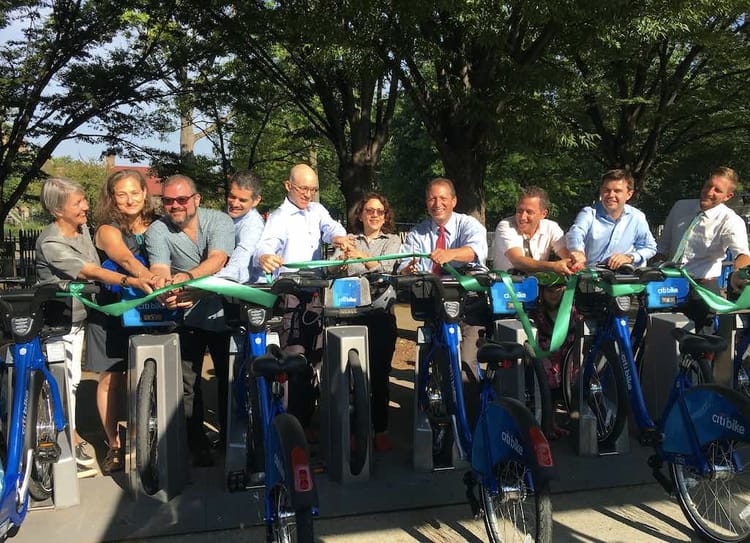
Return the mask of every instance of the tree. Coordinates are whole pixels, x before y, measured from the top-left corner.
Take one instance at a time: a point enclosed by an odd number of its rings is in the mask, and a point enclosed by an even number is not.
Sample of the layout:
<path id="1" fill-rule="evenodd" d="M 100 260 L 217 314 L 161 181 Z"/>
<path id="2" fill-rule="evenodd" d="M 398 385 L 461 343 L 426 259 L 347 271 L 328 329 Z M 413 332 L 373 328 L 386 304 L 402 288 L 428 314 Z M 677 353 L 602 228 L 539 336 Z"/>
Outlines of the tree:
<path id="1" fill-rule="evenodd" d="M 544 86 L 534 69 L 555 35 L 557 18 L 563 16 L 558 2 L 537 3 L 458 0 L 433 3 L 400 4 L 387 12 L 387 33 L 381 43 L 381 56 L 390 59 L 436 146 L 447 176 L 455 182 L 458 198 L 458 209 L 484 220 L 485 206 L 485 173 L 489 159 L 502 144 L 506 125 L 519 123 L 516 112 L 529 111 L 527 98 Z"/>
<path id="2" fill-rule="evenodd" d="M 223 12 L 217 18 L 223 28 L 232 30 L 233 53 L 251 70 L 258 70 L 298 107 L 315 130 L 330 141 L 338 159 L 338 178 L 347 206 L 351 207 L 367 192 L 376 188 L 375 169 L 388 136 L 390 123 L 395 107 L 399 82 L 391 66 L 374 55 L 368 44 L 372 44 L 382 21 L 374 2 L 344 3 L 333 0 L 292 0 L 270 4 L 265 2 L 249 2 L 235 5 L 228 19 Z"/>
<path id="3" fill-rule="evenodd" d="M 687 146 L 693 149 L 721 134 L 745 134 L 750 126 L 748 77 L 750 73 L 750 22 L 747 18 L 747 2 L 734 0 L 669 3 L 655 1 L 601 4 L 581 17 L 574 31 L 564 37 L 557 61 L 560 85 L 550 101 L 566 125 L 559 129 L 570 142 L 587 146 L 603 168 L 627 168 L 633 173 L 640 191 L 648 189 L 649 176 L 664 177 L 659 164 L 672 166 Z M 705 166 L 700 175 L 708 174 Z"/>
<path id="4" fill-rule="evenodd" d="M 84 141 L 116 141 L 122 132 L 138 136 L 148 129 L 148 120 L 135 122 L 135 113 L 148 118 L 141 108 L 147 103 L 156 103 L 165 96 L 164 89 L 155 84 L 163 75 L 163 67 L 151 62 L 154 47 L 162 36 L 157 30 L 149 37 L 131 33 L 133 19 L 149 17 L 154 21 L 153 28 L 174 5 L 168 3 L 152 8 L 149 3 L 133 1 L 78 1 L 27 2 L 12 7 L 2 13 L 2 23 L 11 37 L 4 42 L 0 56 L 0 208 L 0 226 L 33 180 L 44 177 L 43 167 L 62 140 L 77 138 Z"/>

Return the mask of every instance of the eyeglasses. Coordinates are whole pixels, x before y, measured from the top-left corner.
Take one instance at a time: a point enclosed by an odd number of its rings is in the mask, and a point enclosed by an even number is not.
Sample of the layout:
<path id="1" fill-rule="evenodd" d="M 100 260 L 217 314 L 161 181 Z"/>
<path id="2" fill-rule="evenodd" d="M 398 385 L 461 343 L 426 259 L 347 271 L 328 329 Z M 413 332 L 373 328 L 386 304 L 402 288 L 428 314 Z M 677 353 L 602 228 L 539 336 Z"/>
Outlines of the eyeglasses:
<path id="1" fill-rule="evenodd" d="M 185 206 L 193 197 L 197 195 L 197 193 L 194 193 L 189 196 L 179 196 L 174 198 L 166 197 L 161 197 L 161 201 L 164 206 L 172 206 L 175 202 L 181 206 Z"/>
<path id="2" fill-rule="evenodd" d="M 385 209 L 379 208 L 364 208 L 364 213 L 368 215 L 380 216 L 384 216 L 385 212 Z"/>
<path id="3" fill-rule="evenodd" d="M 290 183 L 291 186 L 300 193 L 303 194 L 310 195 L 315 194 L 319 192 L 319 188 L 317 187 L 304 187 Z"/>

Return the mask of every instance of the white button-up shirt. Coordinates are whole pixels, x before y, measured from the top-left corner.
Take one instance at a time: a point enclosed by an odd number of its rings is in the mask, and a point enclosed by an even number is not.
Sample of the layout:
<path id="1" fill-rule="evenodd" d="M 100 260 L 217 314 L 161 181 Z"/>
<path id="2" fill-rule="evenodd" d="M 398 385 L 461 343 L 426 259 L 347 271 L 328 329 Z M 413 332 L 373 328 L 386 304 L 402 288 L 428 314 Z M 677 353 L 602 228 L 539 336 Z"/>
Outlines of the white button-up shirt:
<path id="1" fill-rule="evenodd" d="M 519 248 L 524 249 L 524 235 L 518 231 L 515 215 L 500 221 L 496 227 L 493 248 L 493 269 L 506 271 L 513 267 L 511 262 L 506 255 L 507 251 L 513 248 Z M 533 235 L 528 239 L 531 258 L 541 261 L 547 261 L 553 248 L 559 254 L 561 250 L 565 249 L 566 245 L 564 232 L 556 222 L 548 219 L 542 219 Z"/>
<path id="2" fill-rule="evenodd" d="M 720 276 L 726 251 L 729 250 L 734 260 L 741 254 L 749 254 L 747 230 L 743 219 L 723 203 L 719 205 L 704 212 L 688 237 L 680 264 L 697 278 L 704 279 L 712 279 Z M 672 258 L 683 236 L 694 218 L 700 211 L 699 199 L 687 199 L 676 202 L 667 216 L 663 232 L 658 242 L 658 251 L 668 258 Z"/>

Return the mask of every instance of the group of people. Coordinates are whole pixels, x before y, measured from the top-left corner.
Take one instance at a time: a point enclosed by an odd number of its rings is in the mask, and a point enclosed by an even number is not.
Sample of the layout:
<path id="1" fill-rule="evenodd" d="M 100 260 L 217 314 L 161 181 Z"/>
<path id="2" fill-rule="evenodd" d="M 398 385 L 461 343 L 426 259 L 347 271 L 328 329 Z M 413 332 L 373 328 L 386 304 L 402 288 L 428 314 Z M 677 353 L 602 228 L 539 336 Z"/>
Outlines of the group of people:
<path id="1" fill-rule="evenodd" d="M 431 179 L 425 190 L 427 218 L 409 230 L 403 242 L 395 232 L 394 215 L 386 196 L 369 193 L 350 211 L 347 230 L 315 199 L 319 189 L 317 173 L 305 164 L 294 165 L 285 181 L 286 199 L 264 222 L 256 208 L 261 200 L 262 184 L 257 175 L 246 170 L 231 177 L 226 213 L 201 207 L 201 196 L 191 178 L 177 174 L 162 181 L 162 217 L 156 215 L 148 197 L 145 180 L 137 171 L 118 172 L 106 179 L 95 213 L 97 228 L 93 242 L 86 227 L 88 206 L 81 186 L 60 178 L 47 179 L 42 190 L 42 203 L 55 219 L 37 241 L 37 268 L 40 281 L 91 279 L 115 286 L 130 286 L 147 291 L 209 274 L 243 283 L 254 283 L 287 270 L 283 264 L 320 259 L 322 243 L 336 247 L 331 267 L 340 275 L 358 275 L 369 272 L 442 273 L 443 264 L 485 266 L 488 256 L 487 229 L 474 217 L 456 212 L 457 199 L 454 185 L 448 178 Z M 549 199 L 540 187 L 523 188 L 513 215 L 500 221 L 495 231 L 493 268 L 531 273 L 544 270 L 561 279 L 588 265 L 601 263 L 615 269 L 625 264 L 642 266 L 658 253 L 689 270 L 702 284 L 717 291 L 722 259 L 728 249 L 738 267 L 750 264 L 746 227 L 743 219 L 725 205 L 737 189 L 738 175 L 728 167 L 711 172 L 697 200 L 681 200 L 673 206 L 657 244 L 644 214 L 627 203 L 634 194 L 634 178 L 625 170 L 610 170 L 601 177 L 598 202 L 581 210 L 566 235 L 557 223 L 548 219 Z M 167 307 L 185 312 L 179 330 L 189 448 L 196 466 L 212 465 L 211 447 L 203 428 L 204 410 L 201 386 L 202 362 L 207 348 L 214 364 L 219 387 L 218 407 L 221 444 L 226 430 L 229 338 L 220 297 L 176 288 L 160 298 Z M 122 468 L 122 446 L 116 429 L 118 398 L 122 397 L 127 357 L 127 335 L 115 320 L 89 311 L 85 361 L 90 370 L 101 372 L 96 400 L 109 448 L 101 468 L 106 474 Z M 393 446 L 388 435 L 388 378 L 396 341 L 396 322 L 391 308 L 387 306 L 360 318 L 368 326 L 374 448 L 385 452 Z M 284 319 L 281 346 L 286 352 L 304 352 L 313 365 L 321 359 L 320 301 L 314 292 L 284 295 L 281 303 Z M 490 323 L 482 303 L 468 309 L 461 325 L 461 357 L 468 413 L 476 412 L 478 399 L 477 341 Z M 311 374 L 297 376 L 289 383 L 288 408 L 306 428 L 310 440 L 317 438 L 310 429 L 314 401 Z M 74 302 L 72 330 L 64 339 L 69 345 L 69 376 L 73 399 L 80 374 L 86 314 L 82 306 Z M 541 329 L 554 322 L 564 281 L 555 279 L 543 287 L 537 323 Z M 341 260 L 397 254 L 429 254 L 425 257 L 335 265 Z M 75 433 L 77 459 L 83 470 L 91 459 L 84 441 Z M 559 385 L 559 361 L 545 361 L 551 386 Z M 705 308 L 695 302 L 695 319 L 705 318 Z M 100 266 L 105 259 L 115 262 L 118 272 Z M 744 281 L 732 277 L 732 287 L 742 289 Z"/>

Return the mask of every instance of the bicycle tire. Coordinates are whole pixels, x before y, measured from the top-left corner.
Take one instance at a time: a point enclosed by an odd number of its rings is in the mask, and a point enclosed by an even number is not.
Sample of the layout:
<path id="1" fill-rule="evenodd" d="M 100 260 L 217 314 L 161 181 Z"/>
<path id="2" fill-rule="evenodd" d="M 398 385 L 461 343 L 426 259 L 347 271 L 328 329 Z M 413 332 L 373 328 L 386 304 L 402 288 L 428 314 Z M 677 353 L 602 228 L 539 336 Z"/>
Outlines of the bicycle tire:
<path id="1" fill-rule="evenodd" d="M 680 464 L 670 464 L 670 473 L 679 505 L 693 529 L 706 540 L 721 543 L 750 541 L 750 522 L 746 519 L 750 506 L 741 506 L 750 502 L 750 494 L 747 489 L 750 488 L 750 443 L 732 441 L 714 440 L 702 445 L 702 449 L 709 463 L 710 471 L 706 475 L 688 465 Z M 739 468 L 735 465 L 735 459 L 740 459 L 742 464 Z M 715 473 L 721 473 L 725 476 L 714 477 Z"/>
<path id="2" fill-rule="evenodd" d="M 514 460 L 509 460 L 496 465 L 494 474 L 498 483 L 498 495 L 492 496 L 489 490 L 480 483 L 480 493 L 482 504 L 482 515 L 490 543 L 524 543 L 530 541 L 541 543 L 548 543 L 552 541 L 552 508 L 549 485 L 534 481 L 533 472 L 526 466 Z M 527 482 L 533 482 L 533 490 Z"/>
<path id="3" fill-rule="evenodd" d="M 525 384 L 526 390 L 525 404 L 539 425 L 542 431 L 548 438 L 552 436 L 553 420 L 553 408 L 551 396 L 551 392 L 545 369 L 541 360 L 532 356 L 527 356 L 525 361 L 526 373 Z"/>
<path id="4" fill-rule="evenodd" d="M 580 370 L 580 364 L 579 355 L 572 347 L 566 354 L 561 369 L 561 390 L 564 403 L 568 412 L 572 414 L 578 410 L 578 378 Z"/>
<path id="5" fill-rule="evenodd" d="M 368 457 L 370 433 L 369 403 L 369 392 L 367 388 L 367 381 L 357 350 L 351 349 L 348 354 L 347 367 L 349 394 L 349 415 L 350 447 L 350 472 L 354 475 L 358 475 L 362 472 Z"/>
<path id="6" fill-rule="evenodd" d="M 596 419 L 597 442 L 601 445 L 611 445 L 620 435 L 627 420 L 627 387 L 623 370 L 615 347 L 615 343 L 610 341 L 602 345 L 595 358 L 589 381 L 585 386 L 582 394 L 584 401 Z M 565 385 L 571 394 L 569 400 L 573 406 L 573 410 L 580 410 L 578 403 L 578 380 L 577 375 L 574 381 L 570 381 Z M 569 379 L 576 374 L 569 370 L 563 373 L 563 379 Z"/>
<path id="7" fill-rule="evenodd" d="M 432 458 L 446 460 L 451 457 L 453 445 L 453 433 L 446 398 L 450 392 L 450 388 L 442 372 L 448 372 L 447 354 L 443 353 L 444 358 L 435 357 L 428 361 L 427 365 L 426 404 L 420 407 L 426 412 L 432 435 Z M 424 359 L 429 351 L 428 346 L 422 345 L 419 349 L 419 357 L 418 364 Z"/>
<path id="8" fill-rule="evenodd" d="M 144 363 L 138 382 L 136 390 L 136 467 L 144 492 L 149 495 L 155 494 L 159 489 L 158 460 L 158 429 L 157 425 L 156 364 L 153 359 L 147 359 Z"/>
<path id="9" fill-rule="evenodd" d="M 246 423 L 245 445 L 246 447 L 246 470 L 248 474 L 265 472 L 265 459 L 263 430 L 263 424 L 261 418 L 257 379 L 252 373 L 249 362 L 244 369 L 245 389 L 244 410 L 247 418 Z"/>
<path id="10" fill-rule="evenodd" d="M 44 501 L 52 495 L 54 486 L 53 473 L 53 467 L 55 462 L 42 459 L 38 453 L 39 444 L 43 442 L 52 443 L 57 447 L 57 432 L 54 421 L 54 409 L 52 401 L 50 386 L 41 371 L 35 371 L 31 373 L 29 385 L 28 409 L 24 440 L 24 452 L 33 449 L 31 471 L 28 488 L 32 498 L 38 501 Z M 24 473 L 26 465 L 26 454 L 24 453 L 22 460 L 22 473 Z"/>

